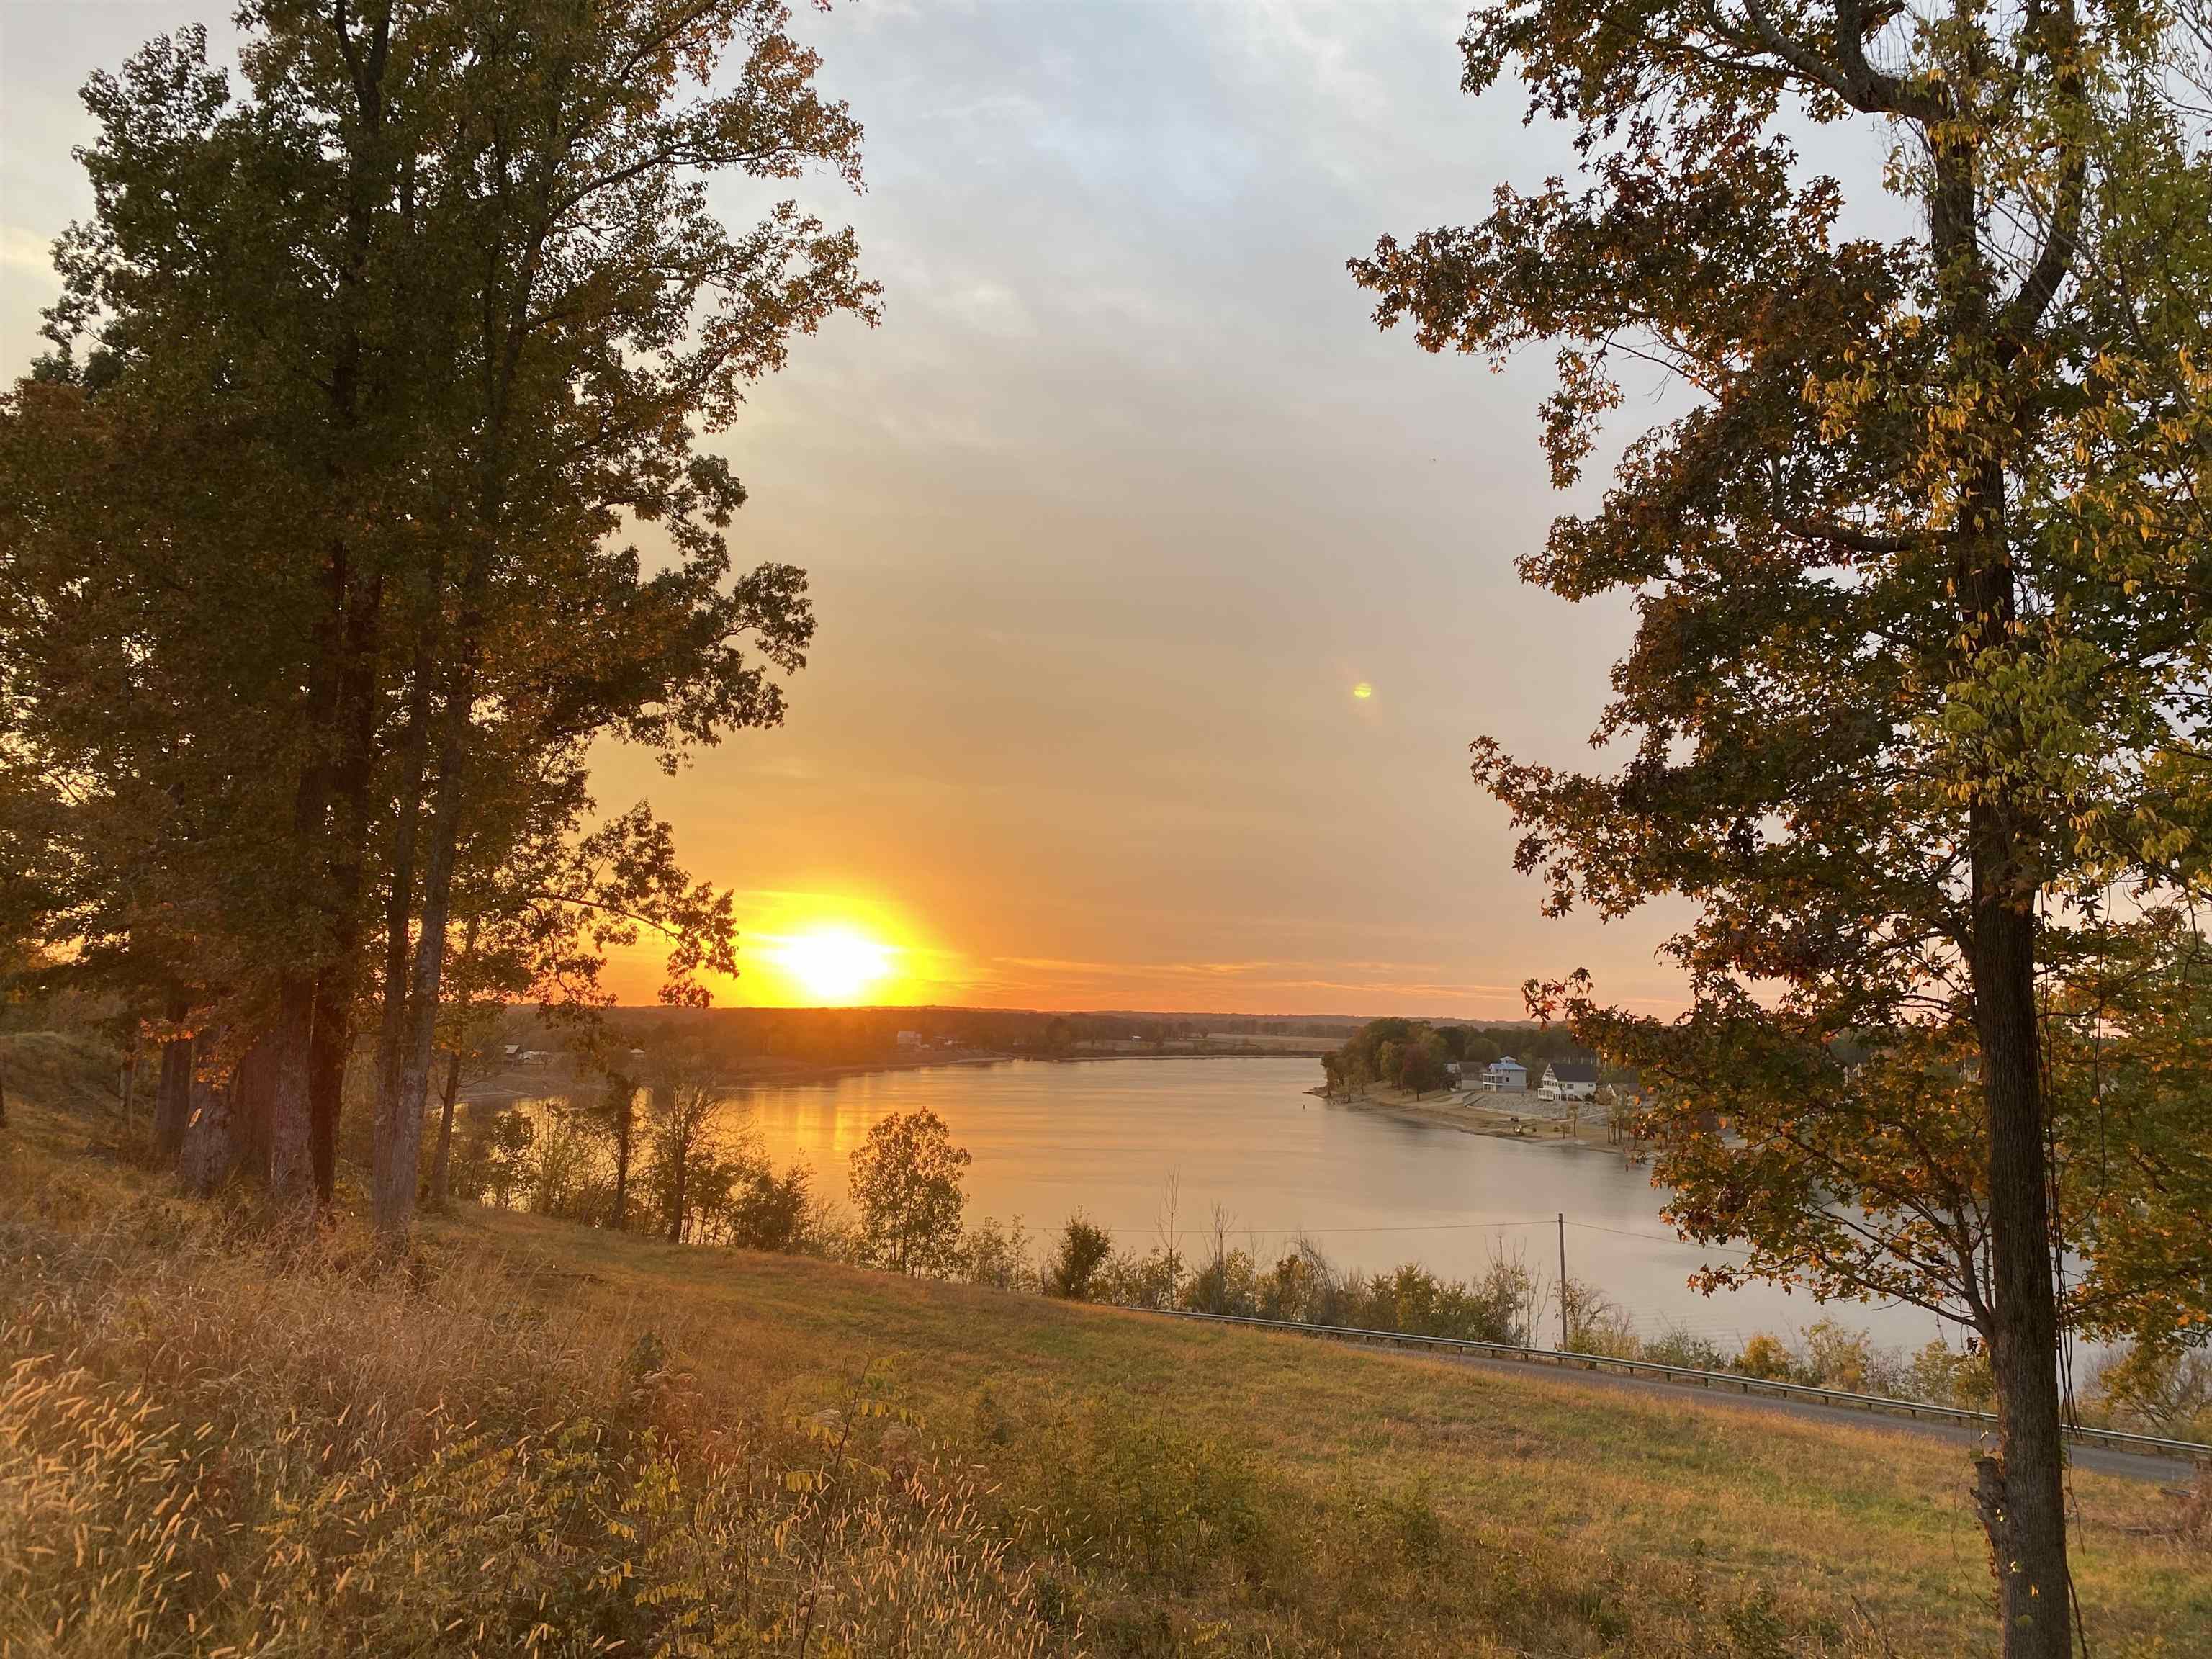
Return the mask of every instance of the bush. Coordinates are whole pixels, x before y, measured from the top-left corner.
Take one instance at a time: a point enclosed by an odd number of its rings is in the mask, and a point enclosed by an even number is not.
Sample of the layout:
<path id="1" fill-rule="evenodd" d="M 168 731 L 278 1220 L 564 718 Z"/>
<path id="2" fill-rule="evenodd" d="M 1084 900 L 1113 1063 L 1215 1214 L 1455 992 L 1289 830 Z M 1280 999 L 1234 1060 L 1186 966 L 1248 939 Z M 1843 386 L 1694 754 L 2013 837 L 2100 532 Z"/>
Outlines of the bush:
<path id="1" fill-rule="evenodd" d="M 815 1235 L 817 1213 L 811 1194 L 811 1171 L 795 1163 L 779 1177 L 764 1159 L 747 1166 L 731 1193 L 726 1215 L 727 1242 L 734 1246 L 763 1251 L 790 1252 L 804 1249 Z"/>
<path id="2" fill-rule="evenodd" d="M 1264 1489 L 1247 1451 L 1230 1443 L 1192 1436 L 1170 1418 L 1106 1398 L 1075 1401 L 1051 1399 L 1027 1442 L 1034 1489 L 1023 1495 L 1039 1517 L 1043 1540 L 1054 1552 L 1079 1559 L 1102 1559 L 1136 1577 L 1152 1591 L 1190 1587 L 1224 1567 L 1261 1567 L 1270 1528 L 1262 1506 Z"/>
<path id="3" fill-rule="evenodd" d="M 1772 1381 L 1790 1381 L 1793 1369 L 1791 1356 L 1780 1340 L 1769 1334 L 1760 1333 L 1753 1337 L 1729 1368 L 1743 1376 Z"/>
<path id="4" fill-rule="evenodd" d="M 1007 1291 L 1032 1291 L 1039 1288 L 1039 1275 L 1031 1260 L 1031 1244 L 1020 1217 L 1015 1217 L 1010 1227 L 1003 1227 L 994 1218 L 988 1218 L 963 1234 L 956 1272 L 968 1282 Z"/>
<path id="5" fill-rule="evenodd" d="M 1066 1299 L 1086 1301 L 1097 1299 L 1103 1286 L 1103 1270 L 1114 1255 L 1111 1232 L 1089 1220 L 1079 1210 L 1066 1224 L 1045 1274 L 1045 1293 Z"/>
<path id="6" fill-rule="evenodd" d="M 1708 1339 L 1693 1335 L 1676 1326 L 1664 1325 L 1659 1336 L 1644 1342 L 1641 1357 L 1655 1363 L 1695 1370 L 1722 1371 L 1729 1368 L 1729 1357 L 1718 1345 Z"/>
<path id="7" fill-rule="evenodd" d="M 2203 1351 L 2138 1344 L 2103 1364 L 2093 1382 L 2094 1395 L 2122 1427 L 2164 1437 L 2212 1441 L 2212 1355 Z"/>

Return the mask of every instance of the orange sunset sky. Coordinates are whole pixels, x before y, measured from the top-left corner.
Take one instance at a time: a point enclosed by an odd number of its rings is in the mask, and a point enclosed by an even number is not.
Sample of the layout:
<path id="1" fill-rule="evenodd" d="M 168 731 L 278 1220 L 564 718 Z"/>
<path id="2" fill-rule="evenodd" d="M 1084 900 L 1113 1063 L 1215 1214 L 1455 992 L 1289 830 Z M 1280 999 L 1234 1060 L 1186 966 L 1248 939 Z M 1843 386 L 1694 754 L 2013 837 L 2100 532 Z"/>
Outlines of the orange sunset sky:
<path id="1" fill-rule="evenodd" d="M 1572 158 L 1507 92 L 1478 103 L 1458 91 L 1458 4 L 865 3 L 798 19 L 867 131 L 866 194 L 809 179 L 807 205 L 854 222 L 886 300 L 880 329 L 841 322 L 799 349 L 721 447 L 750 488 L 737 552 L 808 568 L 821 629 L 783 729 L 738 735 L 671 781 L 640 756 L 605 754 L 597 794 L 610 809 L 650 798 L 696 872 L 738 889 L 747 972 L 720 999 L 1519 1017 L 1521 981 L 1589 965 L 1615 998 L 1672 1007 L 1677 982 L 1653 955 L 1665 918 L 1544 920 L 1535 884 L 1513 874 L 1505 815 L 1467 779 L 1466 743 L 1487 732 L 1532 758 L 1577 761 L 1629 629 L 1625 602 L 1568 605 L 1518 583 L 1513 564 L 1571 497 L 1550 489 L 1535 439 L 1548 365 L 1434 358 L 1375 328 L 1343 265 L 1377 236 L 1478 217 L 1502 179 L 1532 185 Z M 73 88 L 151 34 L 198 20 L 224 40 L 228 3 L 0 3 L 0 340 L 14 374 L 37 351 L 37 312 L 54 294 L 47 246 L 88 198 L 68 149 L 89 131 Z M 619 964 L 626 999 L 650 1000 L 658 965 L 645 956 Z M 1654 388 L 1631 388 L 1632 427 L 1665 413 Z M 733 216 L 761 204 L 733 187 Z"/>

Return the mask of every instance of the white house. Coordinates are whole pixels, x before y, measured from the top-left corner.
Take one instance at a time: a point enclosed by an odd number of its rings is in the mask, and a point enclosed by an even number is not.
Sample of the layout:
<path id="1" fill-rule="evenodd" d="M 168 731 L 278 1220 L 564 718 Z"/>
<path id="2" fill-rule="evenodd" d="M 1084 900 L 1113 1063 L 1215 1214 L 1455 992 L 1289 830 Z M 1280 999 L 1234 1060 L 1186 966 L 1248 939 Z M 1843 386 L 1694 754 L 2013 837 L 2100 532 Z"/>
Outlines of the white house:
<path id="1" fill-rule="evenodd" d="M 896 1033 L 896 1047 L 901 1049 L 920 1049 L 923 1045 L 923 1037 L 920 1032 L 913 1030 L 901 1030 Z"/>
<path id="2" fill-rule="evenodd" d="M 1509 1055 L 1490 1063 L 1484 1070 L 1481 1079 L 1481 1087 L 1490 1092 L 1526 1092 L 1528 1086 L 1528 1069 Z"/>
<path id="3" fill-rule="evenodd" d="M 1540 1091 L 1540 1097 L 1557 1099 L 1587 1100 L 1594 1098 L 1598 1086 L 1598 1068 L 1594 1061 L 1562 1060 L 1549 1063 L 1543 1073 Z"/>

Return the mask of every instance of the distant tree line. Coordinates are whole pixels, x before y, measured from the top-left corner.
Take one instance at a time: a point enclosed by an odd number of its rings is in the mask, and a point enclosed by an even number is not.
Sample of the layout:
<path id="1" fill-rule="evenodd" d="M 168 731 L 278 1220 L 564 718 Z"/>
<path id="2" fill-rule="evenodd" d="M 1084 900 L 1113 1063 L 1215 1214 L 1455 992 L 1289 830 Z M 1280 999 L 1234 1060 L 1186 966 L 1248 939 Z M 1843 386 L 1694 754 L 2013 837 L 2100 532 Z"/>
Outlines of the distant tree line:
<path id="1" fill-rule="evenodd" d="M 1528 1068 L 1532 1084 L 1555 1060 L 1596 1060 L 1567 1027 L 1483 1027 L 1388 1018 L 1366 1022 L 1322 1060 L 1328 1094 L 1352 1094 L 1377 1084 L 1419 1094 L 1447 1087 L 1449 1063 L 1479 1067 L 1510 1055 Z"/>

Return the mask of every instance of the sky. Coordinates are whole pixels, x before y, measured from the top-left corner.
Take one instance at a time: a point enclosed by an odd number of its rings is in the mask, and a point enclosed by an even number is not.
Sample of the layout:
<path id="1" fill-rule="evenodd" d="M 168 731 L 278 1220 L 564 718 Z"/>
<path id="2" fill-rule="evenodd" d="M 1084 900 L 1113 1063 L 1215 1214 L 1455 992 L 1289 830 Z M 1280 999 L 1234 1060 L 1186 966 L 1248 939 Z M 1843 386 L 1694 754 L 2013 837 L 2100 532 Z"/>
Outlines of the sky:
<path id="1" fill-rule="evenodd" d="M 1581 764 L 1631 620 L 1618 597 L 1571 605 L 1518 582 L 1513 563 L 1577 497 L 1552 490 L 1536 441 L 1548 362 L 1436 357 L 1378 328 L 1344 266 L 1379 235 L 1479 219 L 1498 182 L 1534 185 L 1572 161 L 1559 132 L 1523 126 L 1518 95 L 1459 91 L 1460 3 L 863 0 L 794 23 L 866 130 L 865 194 L 815 178 L 798 191 L 812 209 L 858 227 L 865 264 L 886 289 L 881 326 L 833 323 L 717 441 L 749 487 L 736 552 L 808 568 L 820 629 L 782 728 L 738 734 L 672 780 L 635 754 L 600 754 L 595 793 L 610 811 L 650 799 L 697 874 L 737 890 L 744 974 L 720 1000 L 1518 1018 L 1522 981 L 1588 966 L 1613 1000 L 1663 1011 L 1683 999 L 1656 948 L 1680 913 L 1546 920 L 1537 883 L 1514 873 L 1506 814 L 1468 780 L 1467 744 L 1487 733 L 1526 759 Z M 35 354 L 52 239 L 89 201 L 70 147 L 89 135 L 74 88 L 146 38 L 198 20 L 222 41 L 230 0 L 0 0 L 0 361 L 13 375 Z M 625 1000 L 650 1000 L 656 967 L 641 955 L 616 963 Z M 1634 389 L 1624 432 L 1660 413 L 1656 388 Z"/>

